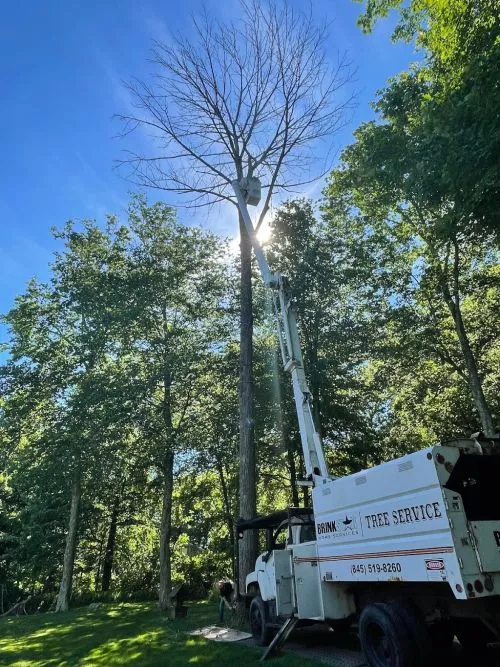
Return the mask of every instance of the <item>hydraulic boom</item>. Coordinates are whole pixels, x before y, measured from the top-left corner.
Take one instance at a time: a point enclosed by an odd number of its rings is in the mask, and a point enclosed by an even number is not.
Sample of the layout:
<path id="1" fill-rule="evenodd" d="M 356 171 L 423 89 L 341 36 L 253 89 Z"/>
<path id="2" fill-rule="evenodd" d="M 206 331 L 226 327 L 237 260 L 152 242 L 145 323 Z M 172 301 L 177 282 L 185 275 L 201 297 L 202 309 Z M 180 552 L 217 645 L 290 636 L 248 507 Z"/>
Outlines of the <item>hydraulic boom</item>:
<path id="1" fill-rule="evenodd" d="M 278 336 L 284 369 L 291 374 L 293 391 L 306 470 L 307 477 L 314 483 L 316 477 L 329 477 L 326 465 L 321 438 L 315 426 L 312 409 L 312 397 L 306 380 L 298 332 L 295 305 L 293 298 L 289 291 L 286 277 L 278 273 L 271 272 L 262 248 L 257 238 L 247 207 L 247 203 L 257 204 L 260 197 L 260 184 L 256 178 L 250 177 L 239 182 L 235 180 L 232 184 L 243 220 L 257 259 L 264 282 L 272 290 L 274 314 L 276 319 Z"/>

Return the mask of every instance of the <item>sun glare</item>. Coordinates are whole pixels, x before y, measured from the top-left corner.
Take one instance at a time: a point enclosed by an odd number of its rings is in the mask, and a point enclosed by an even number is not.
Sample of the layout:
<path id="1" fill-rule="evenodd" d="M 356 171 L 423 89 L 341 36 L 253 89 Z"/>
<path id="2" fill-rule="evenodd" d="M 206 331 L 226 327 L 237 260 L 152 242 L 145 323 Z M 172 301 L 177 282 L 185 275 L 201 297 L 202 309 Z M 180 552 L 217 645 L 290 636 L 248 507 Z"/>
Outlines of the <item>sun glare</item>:
<path id="1" fill-rule="evenodd" d="M 260 244 L 265 247 L 271 238 L 272 233 L 271 228 L 269 222 L 269 214 L 264 220 L 257 234 L 257 238 Z M 230 252 L 233 254 L 237 254 L 239 251 L 239 243 L 240 245 L 239 235 L 232 239 L 229 244 Z"/>

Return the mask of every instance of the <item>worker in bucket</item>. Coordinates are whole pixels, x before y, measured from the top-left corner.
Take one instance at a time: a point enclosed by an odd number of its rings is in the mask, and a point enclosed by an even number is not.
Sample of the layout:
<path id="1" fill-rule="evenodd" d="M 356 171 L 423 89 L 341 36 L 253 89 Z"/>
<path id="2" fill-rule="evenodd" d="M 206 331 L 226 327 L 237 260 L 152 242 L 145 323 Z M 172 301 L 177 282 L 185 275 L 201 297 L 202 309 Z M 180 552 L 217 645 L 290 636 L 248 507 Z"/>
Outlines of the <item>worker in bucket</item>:
<path id="1" fill-rule="evenodd" d="M 220 596 L 219 607 L 219 619 L 221 623 L 224 618 L 224 610 L 226 606 L 232 612 L 234 608 L 232 600 L 234 591 L 234 587 L 233 582 L 228 579 L 224 579 L 219 581 L 217 585 L 219 592 Z"/>

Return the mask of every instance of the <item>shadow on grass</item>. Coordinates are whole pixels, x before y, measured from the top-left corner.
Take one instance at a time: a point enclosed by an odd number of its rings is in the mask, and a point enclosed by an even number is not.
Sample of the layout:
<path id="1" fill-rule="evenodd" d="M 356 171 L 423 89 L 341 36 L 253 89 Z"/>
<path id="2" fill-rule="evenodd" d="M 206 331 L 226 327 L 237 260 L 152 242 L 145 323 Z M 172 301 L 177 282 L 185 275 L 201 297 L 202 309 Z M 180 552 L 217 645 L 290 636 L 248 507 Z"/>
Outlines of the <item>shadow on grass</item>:
<path id="1" fill-rule="evenodd" d="M 96 610 L 77 610 L 64 614 L 45 614 L 0 620 L 0 665 L 15 667 L 106 667 L 116 665 L 156 666 L 209 665 L 256 665 L 260 656 L 260 650 L 247 646 L 210 642 L 201 638 L 188 636 L 190 630 L 217 622 L 216 606 L 200 603 L 191 606 L 187 619 L 169 620 L 158 612 L 153 604 L 134 604 L 106 605 Z M 292 660 L 288 656 L 274 662 L 304 667 L 307 662 L 302 659 Z"/>

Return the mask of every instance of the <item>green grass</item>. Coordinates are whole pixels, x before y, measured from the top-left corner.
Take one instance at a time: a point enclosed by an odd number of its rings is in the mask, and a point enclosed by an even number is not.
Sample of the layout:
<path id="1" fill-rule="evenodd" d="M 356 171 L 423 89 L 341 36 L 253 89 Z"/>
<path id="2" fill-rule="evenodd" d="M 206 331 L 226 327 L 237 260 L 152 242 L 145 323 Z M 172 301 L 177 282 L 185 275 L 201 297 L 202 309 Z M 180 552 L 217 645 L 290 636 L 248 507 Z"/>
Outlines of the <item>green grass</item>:
<path id="1" fill-rule="evenodd" d="M 236 665 L 240 667 L 247 665 L 257 665 L 262 651 L 257 648 L 236 643 L 218 643 L 190 636 L 188 632 L 199 627 L 217 624 L 216 604 L 197 603 L 191 605 L 186 619 L 167 620 L 152 604 L 124 604 L 104 605 L 95 610 L 79 609 L 63 614 L 43 614 L 13 618 L 0 618 L 0 665 L 15 667 L 106 667 L 115 665 L 154 666 L 176 667 L 183 665 Z M 318 664 L 307 660 L 286 655 L 271 662 L 275 666 L 304 667 Z"/>

